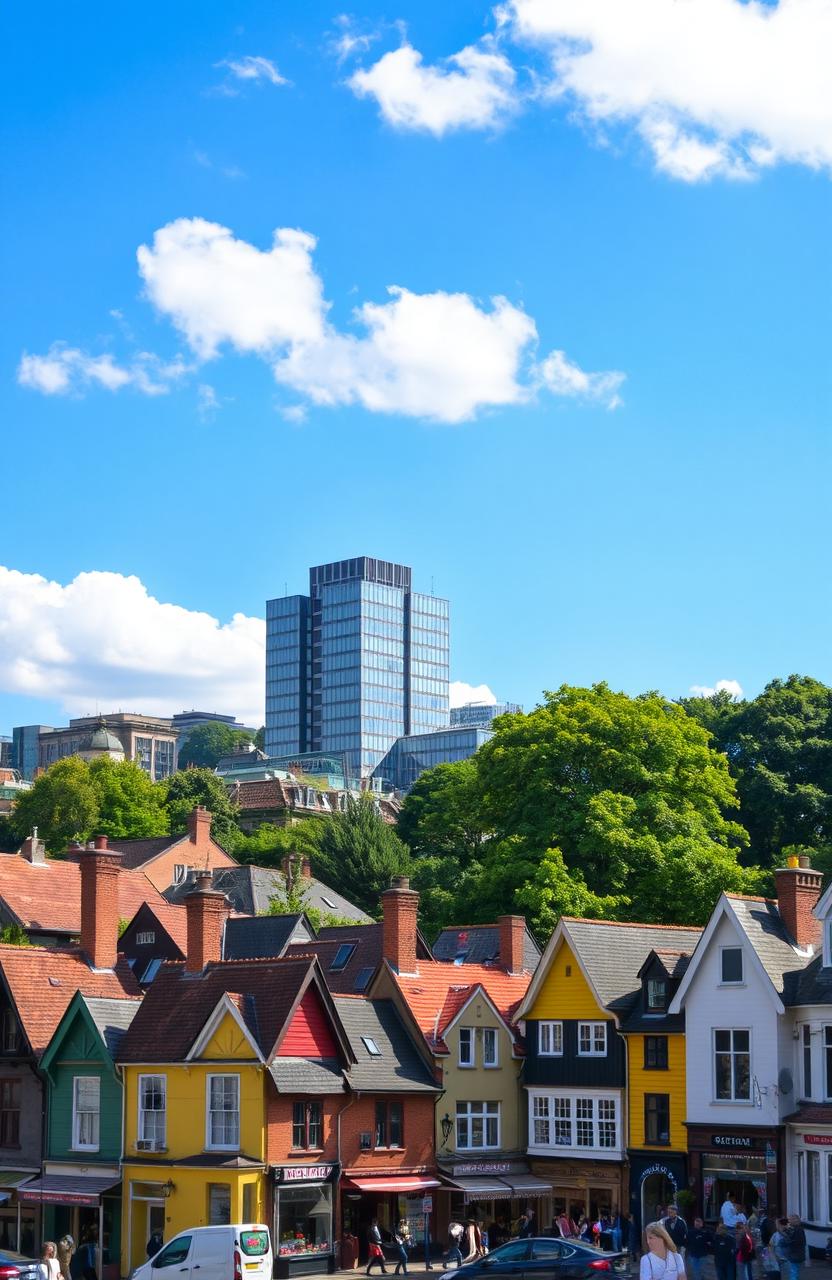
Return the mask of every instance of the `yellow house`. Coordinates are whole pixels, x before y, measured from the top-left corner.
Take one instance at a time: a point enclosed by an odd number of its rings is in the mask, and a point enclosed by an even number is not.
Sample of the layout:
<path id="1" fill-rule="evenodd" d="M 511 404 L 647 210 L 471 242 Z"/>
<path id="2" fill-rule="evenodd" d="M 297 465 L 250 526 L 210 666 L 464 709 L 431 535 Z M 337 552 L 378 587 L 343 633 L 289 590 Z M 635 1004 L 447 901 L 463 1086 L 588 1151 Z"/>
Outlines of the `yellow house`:
<path id="1" fill-rule="evenodd" d="M 644 1125 L 655 1126 L 651 1111 L 664 1105 L 643 1063 L 635 1089 L 629 1039 L 658 1027 L 658 1010 L 641 1010 L 652 974 L 641 973 L 649 955 L 671 948 L 680 955 L 692 953 L 699 930 L 563 918 L 552 936 L 516 1017 L 525 1023 L 527 1056 L 524 1081 L 528 1110 L 528 1150 L 532 1171 L 550 1182 L 553 1194 L 546 1210 L 554 1219 L 563 1214 L 575 1221 L 582 1214 L 595 1217 L 629 1209 L 641 1213 L 641 1189 L 671 1138 L 646 1145 Z M 658 1067 L 662 1095 L 678 1087 L 678 1076 Z M 684 1119 L 684 1074 L 682 1066 L 681 1095 L 676 1095 L 671 1114 L 681 1107 L 680 1122 Z M 667 998 L 676 990 L 669 984 Z"/>

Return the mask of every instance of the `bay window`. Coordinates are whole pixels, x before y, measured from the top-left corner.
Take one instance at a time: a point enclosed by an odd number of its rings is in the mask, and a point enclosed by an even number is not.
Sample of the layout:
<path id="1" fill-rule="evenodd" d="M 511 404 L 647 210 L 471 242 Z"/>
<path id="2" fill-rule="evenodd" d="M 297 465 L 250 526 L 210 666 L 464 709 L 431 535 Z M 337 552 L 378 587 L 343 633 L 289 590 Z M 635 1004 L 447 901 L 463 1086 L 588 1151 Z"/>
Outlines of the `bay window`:
<path id="1" fill-rule="evenodd" d="M 616 1095 L 601 1095 L 587 1092 L 565 1094 L 548 1092 L 530 1094 L 530 1144 L 532 1148 L 567 1148 L 610 1152 L 618 1150 L 620 1141 L 619 1100 Z"/>

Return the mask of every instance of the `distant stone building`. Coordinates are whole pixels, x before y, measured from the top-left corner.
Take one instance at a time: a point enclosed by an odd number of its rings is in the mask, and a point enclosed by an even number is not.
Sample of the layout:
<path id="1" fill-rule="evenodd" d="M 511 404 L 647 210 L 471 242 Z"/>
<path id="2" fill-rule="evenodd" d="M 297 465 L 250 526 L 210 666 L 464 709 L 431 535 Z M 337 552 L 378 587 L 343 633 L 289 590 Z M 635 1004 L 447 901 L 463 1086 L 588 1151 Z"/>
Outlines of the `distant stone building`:
<path id="1" fill-rule="evenodd" d="M 87 760 L 106 755 L 113 759 L 134 759 L 155 782 L 168 777 L 175 771 L 177 762 L 177 733 L 170 719 L 119 712 L 105 715 L 71 719 L 67 727 L 20 726 L 14 730 L 13 738 L 21 753 L 25 744 L 28 749 L 26 761 L 15 759 L 12 763 L 24 777 L 31 776 L 30 770 L 35 737 L 37 744 L 37 768 L 45 768 L 67 756 L 78 755 Z M 25 730 L 37 730 L 36 734 L 26 734 Z"/>

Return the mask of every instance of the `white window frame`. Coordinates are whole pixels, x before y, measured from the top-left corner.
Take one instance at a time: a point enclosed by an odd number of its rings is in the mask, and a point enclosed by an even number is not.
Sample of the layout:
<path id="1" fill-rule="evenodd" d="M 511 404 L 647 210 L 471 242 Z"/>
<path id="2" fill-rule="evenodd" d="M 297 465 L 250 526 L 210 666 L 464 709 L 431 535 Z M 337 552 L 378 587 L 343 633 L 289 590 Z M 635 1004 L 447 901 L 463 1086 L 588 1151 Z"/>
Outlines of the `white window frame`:
<path id="1" fill-rule="evenodd" d="M 137 1134 L 138 1140 L 155 1142 L 158 1150 L 165 1147 L 167 1134 L 167 1080 L 166 1075 L 158 1073 L 147 1073 L 138 1075 L 138 1090 L 137 1103 L 138 1115 Z M 157 1080 L 161 1082 L 161 1092 L 163 1100 L 163 1107 L 159 1110 L 146 1109 L 143 1105 L 143 1088 L 144 1082 L 150 1080 Z M 145 1128 L 145 1116 L 161 1116 L 161 1137 L 155 1134 L 150 1136 Z"/>
<path id="2" fill-rule="evenodd" d="M 713 1027 L 711 1035 L 712 1089 L 713 1102 L 717 1105 L 732 1105 L 749 1106 L 753 1105 L 753 1094 L 754 1090 L 752 1033 L 750 1027 Z M 731 1096 L 727 1098 L 721 1098 L 717 1096 L 716 1036 L 717 1032 L 728 1032 L 731 1037 L 731 1047 L 729 1051 L 732 1059 L 731 1076 Z M 746 1052 L 734 1050 L 734 1036 L 737 1031 L 748 1033 L 748 1052 L 749 1097 L 745 1098 L 735 1096 L 735 1070 L 733 1060 L 736 1054 Z"/>
<path id="3" fill-rule="evenodd" d="M 72 1149 L 78 1151 L 98 1151 L 100 1147 L 101 1086 L 100 1076 L 74 1076 L 72 1091 Z M 90 1109 L 82 1111 L 78 1105 L 79 1084 L 93 1083 L 96 1087 L 98 1104 L 95 1110 Z M 92 1142 L 82 1142 L 80 1131 L 80 1120 L 82 1115 L 94 1115 L 96 1119 L 95 1127 L 96 1131 L 96 1140 Z"/>
<path id="4" fill-rule="evenodd" d="M 456 1149 L 462 1151 L 479 1151 L 498 1150 L 501 1145 L 501 1104 L 499 1100 L 479 1100 L 463 1101 L 456 1102 L 455 1123 Z M 471 1141 L 474 1119 L 483 1119 L 483 1143 L 475 1146 Z M 486 1141 L 489 1120 L 496 1121 L 496 1141 L 490 1144 Z M 459 1142 L 459 1122 L 462 1118 L 466 1122 L 468 1141 L 467 1145 Z M 496 1111 L 486 1111 L 489 1107 L 496 1108 Z M 465 1108 L 464 1112 L 460 1114 L 460 1108 Z"/>
<path id="5" fill-rule="evenodd" d="M 559 1057 L 563 1056 L 563 1022 L 546 1020 L 538 1023 L 538 1056 L 547 1056 Z"/>
<path id="6" fill-rule="evenodd" d="M 240 1134 L 241 1126 L 240 1103 L 240 1077 L 238 1073 L 223 1073 L 211 1073 L 206 1076 L 206 1127 L 205 1132 L 206 1140 L 205 1144 L 206 1150 L 213 1151 L 240 1151 Z M 236 1143 L 217 1143 L 212 1141 L 212 1113 L 211 1103 L 212 1083 L 216 1080 L 234 1080 L 236 1092 L 237 1139 Z M 234 1112 L 218 1112 L 216 1114 L 234 1114 Z"/>
<path id="7" fill-rule="evenodd" d="M 476 1063 L 475 1034 L 475 1029 L 470 1027 L 460 1027 L 458 1037 L 458 1066 L 463 1069 L 470 1069 L 475 1067 Z M 467 1059 L 463 1057 L 463 1043 L 467 1043 L 469 1054 Z M 464 1042 L 463 1037 L 467 1037 Z"/>
<path id="8" fill-rule="evenodd" d="M 135 941 L 136 945 L 153 945 L 155 942 L 155 930 L 145 930 L 136 932 Z"/>
<path id="9" fill-rule="evenodd" d="M 529 1091 L 529 1152 L 571 1157 L 590 1155 L 594 1158 L 609 1159 L 620 1159 L 623 1148 L 623 1103 L 620 1094 L 576 1088 L 568 1091 Z M 591 1143 L 578 1142 L 579 1122 L 591 1126 Z M 545 1124 L 549 1135 L 548 1142 L 537 1141 L 538 1126 Z M 613 1141 L 601 1142 L 602 1135 Z"/>
<path id="10" fill-rule="evenodd" d="M 605 1057 L 607 1053 L 607 1026 L 606 1022 L 590 1021 L 578 1021 L 578 1047 L 577 1052 L 579 1057 Z M 584 1028 L 589 1028 L 590 1047 L 587 1051 L 581 1048 L 581 1033 Z M 599 1048 L 597 1043 L 598 1039 L 597 1033 L 600 1027 L 602 1034 L 603 1047 Z"/>
<path id="11" fill-rule="evenodd" d="M 832 1100 L 832 1024 L 824 1024 L 823 1028 L 821 1045 L 822 1051 L 822 1079 L 823 1099 L 827 1101 Z"/>
<path id="12" fill-rule="evenodd" d="M 530 1120 L 533 1146 L 544 1147 L 552 1146 L 551 1139 L 554 1108 L 552 1104 L 553 1100 L 546 1094 L 533 1095 L 530 1104 Z M 539 1135 L 545 1133 L 545 1137 Z"/>
<path id="13" fill-rule="evenodd" d="M 721 946 L 719 950 L 720 964 L 719 986 L 723 986 L 736 987 L 745 985 L 745 974 L 746 960 L 743 947 L 736 944 Z M 739 979 L 732 979 L 728 980 L 723 977 L 723 959 L 725 951 L 739 951 L 741 958 L 741 975 Z"/>
<path id="14" fill-rule="evenodd" d="M 482 1064 L 485 1069 L 492 1069 L 499 1068 L 500 1063 L 499 1058 L 499 1042 L 498 1029 L 490 1027 L 482 1027 Z M 487 1044 L 490 1038 L 493 1045 L 493 1057 L 491 1060 L 487 1055 Z"/>

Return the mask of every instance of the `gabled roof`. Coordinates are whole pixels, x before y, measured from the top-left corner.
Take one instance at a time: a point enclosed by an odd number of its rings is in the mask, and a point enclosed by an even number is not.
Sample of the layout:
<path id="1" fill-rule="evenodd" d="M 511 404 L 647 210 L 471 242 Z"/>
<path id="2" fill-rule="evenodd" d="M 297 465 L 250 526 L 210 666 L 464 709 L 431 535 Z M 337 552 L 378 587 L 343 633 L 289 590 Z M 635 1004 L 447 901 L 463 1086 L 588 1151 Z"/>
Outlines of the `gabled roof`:
<path id="1" fill-rule="evenodd" d="M 496 967 L 475 965 L 458 966 L 440 961 L 419 961 L 419 973 L 413 976 L 399 975 L 388 965 L 391 977 L 398 987 L 432 1052 L 443 1055 L 449 1051 L 443 1036 L 459 1011 L 480 986 L 485 991 L 504 1022 L 513 1027 L 518 1009 L 531 979 L 529 974 L 511 975 Z M 523 1051 L 519 1039 L 515 1033 L 515 1051 Z"/>
<path id="2" fill-rule="evenodd" d="M 212 873 L 212 888 L 225 894 L 234 910 L 245 915 L 263 915 L 269 912 L 271 899 L 285 891 L 285 877 L 282 870 L 248 865 L 215 868 Z M 323 912 L 354 919 L 358 922 L 370 923 L 369 916 L 321 881 L 313 877 L 301 881 L 308 906 Z M 165 891 L 165 895 L 169 902 L 182 902 L 193 887 L 191 878 Z"/>
<path id="3" fill-rule="evenodd" d="M 499 964 L 500 929 L 498 924 L 449 926 L 440 932 L 433 945 L 433 957 L 441 961 L 454 962 L 459 965 L 478 964 Z M 542 953 L 530 931 L 526 925 L 523 958 L 523 968 L 534 973 Z"/>
<path id="4" fill-rule="evenodd" d="M 122 866 L 128 869 L 135 869 L 141 867 L 181 842 L 190 840 L 186 833 L 175 836 L 168 835 L 152 838 L 119 840 L 114 838 L 109 842 L 112 849 L 122 854 Z"/>
<path id="5" fill-rule="evenodd" d="M 287 950 L 288 955 L 313 954 L 318 956 L 328 986 L 333 993 L 346 994 L 361 994 L 366 992 L 382 960 L 383 942 L 383 924 L 374 922 L 358 926 L 332 926 L 322 928 L 312 942 L 293 943 Z M 340 947 L 354 946 L 345 965 L 334 970 L 332 966 Z M 417 958 L 430 959 L 430 949 L 421 934 L 417 931 Z"/>
<path id="6" fill-rule="evenodd" d="M 439 1093 L 441 1089 L 420 1055 L 391 1000 L 387 999 L 368 999 L 352 996 L 335 996 L 335 1004 L 349 1038 L 357 1062 L 345 1071 L 348 1082 L 352 1091 L 423 1093 Z M 379 1055 L 372 1054 L 365 1043 L 365 1036 L 381 1050 Z"/>
<path id="7" fill-rule="evenodd" d="M 787 975 L 784 985 L 785 1004 L 792 1006 L 821 1005 L 832 1005 L 832 968 L 823 966 L 823 954 L 816 955 L 799 973 Z"/>
<path id="8" fill-rule="evenodd" d="M 34 1054 L 39 1057 L 44 1053 L 72 998 L 78 991 L 86 997 L 136 1001 L 140 995 L 138 984 L 125 960 L 120 956 L 115 971 L 93 971 L 79 948 L 62 948 L 22 947 L 0 944 L 0 972 L 11 997 L 25 1035 Z"/>
<path id="9" fill-rule="evenodd" d="M 41 1059 L 41 1068 L 46 1072 L 60 1052 L 61 1044 L 77 1016 L 81 1016 L 99 1037 L 104 1051 L 113 1063 L 122 1038 L 141 1004 L 139 999 L 100 997 L 86 997 L 77 991 L 70 1001 Z"/>
<path id="10" fill-rule="evenodd" d="M 620 1022 L 632 1013 L 638 1001 L 641 983 L 640 971 L 650 951 L 667 950 L 688 954 L 694 951 L 702 931 L 695 927 L 592 920 L 572 917 L 562 917 L 545 950 L 518 1015 L 526 1017 L 545 981 L 555 956 L 564 942 L 570 947 L 600 1007 L 607 1010 Z"/>
<path id="11" fill-rule="evenodd" d="M 223 959 L 230 960 L 280 957 L 285 954 L 293 934 L 299 929 L 310 939 L 314 939 L 314 931 L 304 913 L 288 913 L 283 915 L 250 917 L 234 916 L 226 922 L 223 941 Z M 169 908 L 180 910 L 184 912 L 184 908 Z"/>
<path id="12" fill-rule="evenodd" d="M 0 855 L 0 898 L 11 915 L 26 929 L 44 933 L 79 935 L 81 927 L 81 906 L 80 867 L 77 862 L 48 858 L 44 865 L 34 865 L 19 855 Z M 119 917 L 131 920 L 143 902 L 164 905 L 164 898 L 141 871 L 128 870 L 121 867 L 118 878 Z"/>

